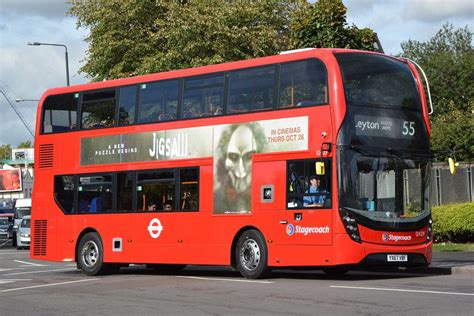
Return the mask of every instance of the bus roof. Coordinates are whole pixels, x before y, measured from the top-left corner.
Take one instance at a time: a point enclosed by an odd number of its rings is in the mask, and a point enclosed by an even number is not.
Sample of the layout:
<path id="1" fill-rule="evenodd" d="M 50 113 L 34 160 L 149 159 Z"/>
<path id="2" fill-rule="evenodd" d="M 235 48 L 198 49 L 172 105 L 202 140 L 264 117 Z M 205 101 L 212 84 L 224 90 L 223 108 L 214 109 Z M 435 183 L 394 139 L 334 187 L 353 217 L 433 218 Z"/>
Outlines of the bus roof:
<path id="1" fill-rule="evenodd" d="M 175 70 L 145 75 L 138 75 L 133 77 L 116 79 L 98 82 L 94 82 L 64 87 L 52 88 L 47 90 L 40 99 L 40 105 L 47 96 L 51 95 L 78 92 L 89 90 L 96 90 L 148 82 L 201 75 L 211 73 L 215 73 L 243 68 L 252 67 L 281 62 L 286 62 L 305 58 L 329 56 L 335 53 L 352 52 L 366 53 L 384 55 L 377 52 L 347 49 L 321 48 L 316 48 L 312 49 L 306 49 L 282 52 L 282 54 L 270 56 L 223 63 Z M 255 64 L 258 60 L 258 65 Z"/>

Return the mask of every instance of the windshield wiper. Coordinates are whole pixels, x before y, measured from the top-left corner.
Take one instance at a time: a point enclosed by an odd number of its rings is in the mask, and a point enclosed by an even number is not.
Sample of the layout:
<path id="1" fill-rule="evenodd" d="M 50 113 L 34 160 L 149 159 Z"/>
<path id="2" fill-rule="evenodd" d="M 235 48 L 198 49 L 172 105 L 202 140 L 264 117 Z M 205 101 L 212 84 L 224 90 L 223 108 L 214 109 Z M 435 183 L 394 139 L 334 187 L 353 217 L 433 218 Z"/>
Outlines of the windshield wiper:
<path id="1" fill-rule="evenodd" d="M 388 147 L 386 150 L 387 152 L 400 158 L 404 158 L 401 152 L 398 151 L 393 149 L 393 148 Z"/>
<path id="2" fill-rule="evenodd" d="M 354 145 L 350 145 L 350 149 L 355 151 L 365 156 L 372 156 L 371 154 L 359 148 L 358 146 Z"/>

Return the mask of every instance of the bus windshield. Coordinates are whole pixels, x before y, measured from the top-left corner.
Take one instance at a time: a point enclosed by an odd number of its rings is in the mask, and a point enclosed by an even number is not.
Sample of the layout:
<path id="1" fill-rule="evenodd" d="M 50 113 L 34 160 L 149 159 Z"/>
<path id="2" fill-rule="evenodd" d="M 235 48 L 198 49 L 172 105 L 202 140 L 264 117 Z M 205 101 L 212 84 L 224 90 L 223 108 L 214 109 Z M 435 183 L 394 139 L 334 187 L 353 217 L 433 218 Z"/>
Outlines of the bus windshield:
<path id="1" fill-rule="evenodd" d="M 371 155 L 351 150 L 345 152 L 340 163 L 342 179 L 339 183 L 340 203 L 342 208 L 348 208 L 361 211 L 370 218 L 410 218 L 419 216 L 429 211 L 430 163 L 428 159 L 410 159 L 401 157 L 386 157 Z"/>
<path id="2" fill-rule="evenodd" d="M 371 106 L 384 107 L 394 109 L 412 109 L 416 110 L 420 109 L 420 104 L 417 90 L 413 76 L 408 66 L 402 62 L 392 58 L 374 54 L 358 53 L 342 53 L 336 55 L 341 70 L 344 83 L 344 89 L 347 106 Z"/>

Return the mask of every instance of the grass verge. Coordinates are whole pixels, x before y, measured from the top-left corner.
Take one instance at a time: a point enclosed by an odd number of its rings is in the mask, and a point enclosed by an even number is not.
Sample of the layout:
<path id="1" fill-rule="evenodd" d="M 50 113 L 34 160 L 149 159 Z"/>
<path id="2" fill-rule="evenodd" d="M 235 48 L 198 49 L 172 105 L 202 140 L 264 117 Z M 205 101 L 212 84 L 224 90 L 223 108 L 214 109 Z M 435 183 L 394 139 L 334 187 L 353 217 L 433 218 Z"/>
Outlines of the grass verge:
<path id="1" fill-rule="evenodd" d="M 474 243 L 436 243 L 438 244 L 433 244 L 433 250 L 435 251 L 450 252 L 473 251 L 474 251 Z"/>

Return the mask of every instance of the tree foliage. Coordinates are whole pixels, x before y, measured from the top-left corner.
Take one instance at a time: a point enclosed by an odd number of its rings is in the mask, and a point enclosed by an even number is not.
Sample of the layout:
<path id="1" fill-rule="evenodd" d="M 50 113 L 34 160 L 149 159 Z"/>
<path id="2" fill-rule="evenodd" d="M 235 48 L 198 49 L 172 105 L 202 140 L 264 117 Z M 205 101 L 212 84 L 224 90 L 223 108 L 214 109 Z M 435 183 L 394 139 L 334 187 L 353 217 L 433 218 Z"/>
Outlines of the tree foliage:
<path id="1" fill-rule="evenodd" d="M 376 42 L 376 33 L 369 28 L 359 29 L 355 25 L 349 26 L 346 21 L 346 15 L 347 9 L 341 0 L 320 0 L 312 4 L 308 3 L 297 11 L 291 24 L 291 48 L 311 47 L 326 48 L 348 48 L 374 51 L 374 42 Z"/>
<path id="2" fill-rule="evenodd" d="M 434 112 L 432 118 L 432 134 L 431 138 L 432 148 L 438 160 L 443 160 L 454 154 L 456 158 L 468 161 L 473 159 L 474 145 L 474 53 L 472 45 L 472 33 L 467 26 L 455 30 L 452 24 L 446 22 L 433 38 L 426 42 L 422 42 L 410 40 L 402 43 L 402 57 L 410 58 L 419 64 L 425 71 L 428 78 L 433 102 Z"/>
<path id="3" fill-rule="evenodd" d="M 31 140 L 28 140 L 20 142 L 17 146 L 17 148 L 32 148 L 33 146 L 33 144 Z"/>
<path id="4" fill-rule="evenodd" d="M 102 0 L 73 1 L 70 14 L 78 18 L 78 27 L 87 27 L 91 33 L 85 38 L 89 45 L 86 63 L 80 70 L 86 73 L 94 80 L 110 79 L 183 68 L 251 58 L 274 54 L 289 47 L 289 25 L 292 13 L 306 2 L 302 0 L 275 0 L 243 1 L 210 0 L 200 1 Z"/>
<path id="5" fill-rule="evenodd" d="M 11 159 L 11 155 L 12 149 L 10 144 L 5 144 L 0 146 L 0 160 L 7 160 Z"/>

